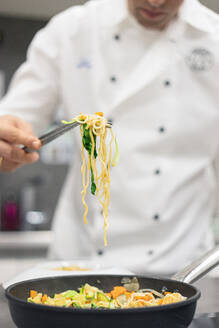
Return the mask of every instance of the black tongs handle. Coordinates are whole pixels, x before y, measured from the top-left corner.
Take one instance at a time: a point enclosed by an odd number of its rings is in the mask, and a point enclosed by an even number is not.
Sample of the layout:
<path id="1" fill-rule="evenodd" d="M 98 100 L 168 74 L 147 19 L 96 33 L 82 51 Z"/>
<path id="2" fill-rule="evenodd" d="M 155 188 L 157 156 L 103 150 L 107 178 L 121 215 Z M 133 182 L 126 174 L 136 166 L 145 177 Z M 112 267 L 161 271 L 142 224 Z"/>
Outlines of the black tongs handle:
<path id="1" fill-rule="evenodd" d="M 72 123 L 64 124 L 45 134 L 39 137 L 39 139 L 41 142 L 42 146 L 43 146 L 49 143 L 65 133 L 70 130 L 78 126 L 81 123 L 75 122 Z M 34 151 L 34 150 L 26 146 L 22 148 L 25 152 L 29 153 Z"/>

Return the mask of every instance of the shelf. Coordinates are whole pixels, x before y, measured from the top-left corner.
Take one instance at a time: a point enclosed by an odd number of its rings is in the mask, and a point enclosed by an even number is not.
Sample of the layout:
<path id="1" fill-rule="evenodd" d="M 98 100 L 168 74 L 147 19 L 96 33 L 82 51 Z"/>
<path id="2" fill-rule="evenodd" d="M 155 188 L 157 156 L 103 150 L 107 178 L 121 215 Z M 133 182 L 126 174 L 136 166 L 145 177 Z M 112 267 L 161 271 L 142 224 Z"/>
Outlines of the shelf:
<path id="1" fill-rule="evenodd" d="M 36 250 L 47 249 L 52 242 L 53 237 L 53 233 L 50 231 L 29 231 L 25 232 L 0 232 L 0 251 L 3 250 L 12 250 L 29 249 Z"/>

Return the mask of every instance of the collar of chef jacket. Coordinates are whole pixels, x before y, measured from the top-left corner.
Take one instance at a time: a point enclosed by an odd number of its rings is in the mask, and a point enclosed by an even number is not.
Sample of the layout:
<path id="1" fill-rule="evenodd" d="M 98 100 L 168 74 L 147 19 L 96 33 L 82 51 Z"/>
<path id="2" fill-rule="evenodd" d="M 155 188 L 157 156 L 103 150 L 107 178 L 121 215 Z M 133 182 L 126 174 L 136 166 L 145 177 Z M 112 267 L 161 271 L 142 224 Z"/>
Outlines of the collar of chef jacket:
<path id="1" fill-rule="evenodd" d="M 211 33 L 215 31 L 214 19 L 218 19 L 218 15 L 208 10 L 208 15 L 206 15 L 206 7 L 201 4 L 198 0 L 184 0 L 184 2 L 180 8 L 178 18 L 192 26 L 197 29 L 202 31 Z M 105 7 L 106 15 L 103 15 L 102 25 L 110 27 L 120 24 L 126 20 L 127 20 L 130 15 L 128 9 L 127 4 L 127 0 L 109 0 Z"/>
<path id="2" fill-rule="evenodd" d="M 167 29 L 161 32 L 161 36 L 159 40 L 145 55 L 137 65 L 127 82 L 123 86 L 115 97 L 112 97 L 112 102 L 108 101 L 107 108 L 103 111 L 108 114 L 114 112 L 118 107 L 122 103 L 133 96 L 144 87 L 152 82 L 169 64 L 171 58 L 176 61 L 181 57 L 175 52 L 174 43 L 176 40 L 179 44 L 180 39 L 184 37 L 185 33 L 185 29 L 194 29 L 201 33 L 215 33 L 215 25 L 218 25 L 218 15 L 207 9 L 207 8 L 200 4 L 198 0 L 185 0 L 179 11 L 177 18 L 170 23 Z M 114 31 L 119 30 L 124 25 L 130 22 L 130 17 L 133 22 L 133 18 L 128 10 L 127 4 L 127 0 L 105 0 L 101 10 L 101 27 Z M 141 74 L 144 70 L 148 74 Z M 213 23 L 217 20 L 217 24 Z M 168 39 L 171 42 L 167 42 Z"/>

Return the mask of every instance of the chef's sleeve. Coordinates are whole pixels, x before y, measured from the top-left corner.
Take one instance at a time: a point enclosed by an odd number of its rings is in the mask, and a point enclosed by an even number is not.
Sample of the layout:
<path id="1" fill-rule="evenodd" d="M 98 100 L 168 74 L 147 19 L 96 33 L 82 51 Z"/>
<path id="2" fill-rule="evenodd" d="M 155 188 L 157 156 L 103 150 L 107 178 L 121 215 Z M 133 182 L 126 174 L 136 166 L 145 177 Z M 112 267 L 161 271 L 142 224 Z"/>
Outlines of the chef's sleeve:
<path id="1" fill-rule="evenodd" d="M 59 53 L 57 29 L 53 20 L 43 29 L 37 33 L 28 49 L 26 62 L 22 64 L 15 74 L 11 82 L 8 92 L 0 103 L 0 115 L 10 114 L 11 115 L 15 115 L 31 123 L 33 126 L 35 133 L 38 133 L 46 128 L 53 116 L 55 110 L 60 102 L 59 73 Z"/>

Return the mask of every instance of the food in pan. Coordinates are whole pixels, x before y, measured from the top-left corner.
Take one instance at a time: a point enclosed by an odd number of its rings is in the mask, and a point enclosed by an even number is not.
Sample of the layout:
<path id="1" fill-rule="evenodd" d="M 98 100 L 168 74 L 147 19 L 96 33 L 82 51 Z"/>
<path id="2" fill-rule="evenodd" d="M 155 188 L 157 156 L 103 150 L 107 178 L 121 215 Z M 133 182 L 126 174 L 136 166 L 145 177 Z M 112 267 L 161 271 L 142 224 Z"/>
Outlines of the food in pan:
<path id="1" fill-rule="evenodd" d="M 87 268 L 83 268 L 79 266 L 64 266 L 60 267 L 53 268 L 50 270 L 61 271 L 90 271 L 93 269 Z"/>
<path id="2" fill-rule="evenodd" d="M 82 149 L 81 153 L 82 159 L 82 164 L 81 168 L 83 188 L 82 193 L 82 202 L 85 208 L 84 215 L 84 222 L 87 224 L 88 207 L 86 203 L 85 198 L 90 181 L 90 173 L 91 175 L 91 193 L 97 196 L 102 208 L 104 223 L 104 244 L 107 245 L 107 240 L 106 235 L 108 228 L 108 210 L 110 199 L 110 167 L 116 165 L 119 159 L 118 146 L 112 130 L 113 128 L 107 129 L 108 123 L 104 117 L 101 111 L 91 115 L 81 114 L 76 117 L 70 122 L 62 121 L 65 123 L 80 122 L 80 127 L 82 142 Z M 110 130 L 111 135 L 111 139 L 109 143 L 109 149 L 107 149 L 107 131 Z M 112 154 L 112 145 L 114 140 L 115 142 L 115 154 L 113 158 Z M 85 149 L 87 152 L 87 157 L 86 159 Z M 99 158 L 99 163 L 96 162 Z"/>
<path id="3" fill-rule="evenodd" d="M 95 287 L 88 284 L 87 283 L 79 288 L 78 291 L 72 290 L 68 290 L 50 297 L 45 294 L 32 290 L 30 292 L 30 297 L 28 298 L 28 302 L 53 306 L 73 308 L 92 309 L 121 309 L 158 306 L 180 302 L 187 299 L 178 292 L 170 292 L 166 291 L 161 293 L 151 289 L 139 289 L 139 285 L 137 279 L 133 277 L 133 280 L 121 286 L 115 286 L 111 291 L 107 293 Z"/>

